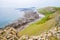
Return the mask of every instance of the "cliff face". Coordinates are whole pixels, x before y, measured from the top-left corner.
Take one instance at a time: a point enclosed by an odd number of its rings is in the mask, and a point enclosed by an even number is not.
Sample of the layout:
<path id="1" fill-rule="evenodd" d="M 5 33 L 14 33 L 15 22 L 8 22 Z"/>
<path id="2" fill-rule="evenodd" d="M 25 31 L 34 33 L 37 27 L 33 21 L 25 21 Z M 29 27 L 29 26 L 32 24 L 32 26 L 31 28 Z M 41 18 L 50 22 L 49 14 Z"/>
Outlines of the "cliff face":
<path id="1" fill-rule="evenodd" d="M 12 23 L 7 26 L 8 28 L 8 26 L 12 27 L 16 29 L 21 27 L 24 28 L 26 27 L 22 27 L 25 25 L 33 21 L 34 21 L 39 18 L 39 14 L 38 16 L 37 12 L 31 11 L 27 11 L 29 12 L 25 12 L 24 18 L 21 18 L 17 20 L 17 21 Z"/>

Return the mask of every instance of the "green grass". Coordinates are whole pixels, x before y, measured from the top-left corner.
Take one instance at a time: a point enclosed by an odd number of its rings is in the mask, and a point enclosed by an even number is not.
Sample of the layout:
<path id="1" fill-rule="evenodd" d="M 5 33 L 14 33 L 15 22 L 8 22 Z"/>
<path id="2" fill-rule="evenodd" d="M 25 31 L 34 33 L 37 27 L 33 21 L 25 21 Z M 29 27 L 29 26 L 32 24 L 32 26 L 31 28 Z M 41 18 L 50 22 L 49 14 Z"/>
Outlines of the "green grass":
<path id="1" fill-rule="evenodd" d="M 60 7 L 48 7 L 44 8 L 38 9 L 38 12 L 44 14 L 44 15 L 48 15 L 60 10 Z M 52 8 L 56 11 L 52 11 L 46 8 Z"/>
<path id="2" fill-rule="evenodd" d="M 37 24 L 42 24 L 51 19 L 50 17 L 49 19 L 49 15 L 47 16 L 46 16 L 40 20 L 35 23 Z"/>
<path id="3" fill-rule="evenodd" d="M 29 26 L 20 32 L 19 31 L 18 36 L 27 35 L 29 36 L 34 35 L 39 35 L 43 32 L 48 31 L 50 28 L 55 27 L 56 22 L 55 21 L 55 17 L 59 15 L 60 15 L 59 13 L 60 13 L 60 12 L 53 13 L 49 14 L 48 15 L 48 11 L 46 16 L 45 14 L 45 17 L 38 21 L 29 25 Z"/>
<path id="4" fill-rule="evenodd" d="M 57 10 L 60 10 L 60 7 L 53 7 Z"/>
<path id="5" fill-rule="evenodd" d="M 58 40 L 58 38 L 54 36 L 49 37 L 50 40 Z"/>
<path id="6" fill-rule="evenodd" d="M 54 19 L 52 19 L 42 24 L 35 25 L 34 23 L 34 25 L 30 25 L 26 28 L 17 34 L 20 36 L 25 35 L 31 36 L 32 35 L 38 35 L 45 31 L 47 31 L 52 27 L 56 24 L 55 23 Z"/>
<path id="7" fill-rule="evenodd" d="M 52 13 L 53 13 L 53 12 L 43 9 L 39 9 L 38 12 L 44 14 L 44 15 L 48 15 Z"/>
<path id="8" fill-rule="evenodd" d="M 38 9 L 38 12 L 44 14 L 45 16 L 51 14 L 55 12 L 56 11 L 52 11 L 47 9 L 45 9 L 49 7 L 47 7 L 45 8 L 44 8 Z M 55 10 L 57 9 L 53 7 Z"/>

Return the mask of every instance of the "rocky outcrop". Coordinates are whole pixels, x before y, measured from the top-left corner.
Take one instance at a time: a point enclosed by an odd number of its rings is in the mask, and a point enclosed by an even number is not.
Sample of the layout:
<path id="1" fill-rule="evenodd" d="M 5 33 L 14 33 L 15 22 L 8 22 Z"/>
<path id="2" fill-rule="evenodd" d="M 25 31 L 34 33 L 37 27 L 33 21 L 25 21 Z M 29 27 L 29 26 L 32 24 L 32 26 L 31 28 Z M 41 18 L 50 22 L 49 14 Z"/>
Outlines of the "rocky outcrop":
<path id="1" fill-rule="evenodd" d="M 39 35 L 31 35 L 33 36 L 24 35 L 20 37 L 16 34 L 18 34 L 17 30 L 12 27 L 6 27 L 5 29 L 1 30 L 0 31 L 0 40 L 56 40 L 54 39 L 59 40 L 60 40 L 60 27 L 58 27 L 58 31 L 56 27 L 51 28 L 49 31 L 45 32 L 43 32 Z"/>
<path id="2" fill-rule="evenodd" d="M 41 35 L 35 36 L 36 35 L 32 36 L 24 35 L 20 37 L 20 40 L 60 40 L 60 26 L 57 32 L 57 28 L 55 27 L 53 27 L 53 28 L 46 32 L 42 32 Z M 59 31 L 59 32 L 58 33 L 58 31 Z"/>
<path id="3" fill-rule="evenodd" d="M 23 26 L 39 18 L 39 14 L 38 16 L 37 12 L 32 11 L 29 11 L 25 12 L 25 14 L 23 18 L 21 18 L 14 22 L 6 26 L 9 27 L 7 26 L 14 27 L 16 29 L 22 27 L 23 28 L 25 28 L 21 26 Z"/>
<path id="4" fill-rule="evenodd" d="M 0 31 L 0 40 L 18 40 L 19 39 L 17 35 L 17 30 L 12 27 L 6 27 L 5 29 L 1 30 Z"/>

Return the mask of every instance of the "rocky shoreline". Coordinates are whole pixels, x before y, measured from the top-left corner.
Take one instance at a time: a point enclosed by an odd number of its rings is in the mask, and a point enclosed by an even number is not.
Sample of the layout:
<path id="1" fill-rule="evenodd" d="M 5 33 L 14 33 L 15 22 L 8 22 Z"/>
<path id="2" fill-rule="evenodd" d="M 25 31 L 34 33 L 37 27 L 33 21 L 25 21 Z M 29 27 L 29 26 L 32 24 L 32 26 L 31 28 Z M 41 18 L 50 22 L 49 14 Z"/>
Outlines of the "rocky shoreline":
<path id="1" fill-rule="evenodd" d="M 27 25 L 32 22 L 33 22 L 38 19 L 40 18 L 38 13 L 33 11 L 29 11 L 25 13 L 24 17 L 17 20 L 7 25 L 2 29 L 5 29 L 7 27 L 12 27 L 18 30 L 19 28 L 19 31 L 25 28 L 26 26 Z"/>
<path id="2" fill-rule="evenodd" d="M 29 23 L 33 22 L 38 19 L 39 19 L 39 14 L 36 13 L 38 12 L 28 11 L 30 12 L 26 12 L 23 18 L 18 19 L 18 20 L 13 22 L 13 23 L 7 25 L 3 28 L 0 29 L 0 39 L 3 40 L 11 40 L 12 39 L 17 40 L 21 37 L 18 37 L 17 32 L 18 34 L 18 28 L 19 30 L 20 31 L 25 28 L 26 28 L 26 27 Z"/>

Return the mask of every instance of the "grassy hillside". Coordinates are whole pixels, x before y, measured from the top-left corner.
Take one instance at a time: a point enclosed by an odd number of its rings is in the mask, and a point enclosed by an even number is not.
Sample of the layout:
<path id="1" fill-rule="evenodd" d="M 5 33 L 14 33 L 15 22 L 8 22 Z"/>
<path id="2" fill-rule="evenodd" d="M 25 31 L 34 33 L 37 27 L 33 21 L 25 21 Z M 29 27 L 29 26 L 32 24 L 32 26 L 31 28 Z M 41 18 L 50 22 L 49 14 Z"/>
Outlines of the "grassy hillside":
<path id="1" fill-rule="evenodd" d="M 38 12 L 44 14 L 44 15 L 48 15 L 60 10 L 60 7 L 47 7 L 39 9 L 38 8 Z"/>
<path id="2" fill-rule="evenodd" d="M 43 13 L 41 14 L 48 15 L 54 13 L 57 9 L 54 7 L 48 7 L 44 8 L 38 9 L 38 12 Z"/>
<path id="3" fill-rule="evenodd" d="M 60 15 L 59 13 L 60 13 L 58 10 L 57 12 L 55 11 L 50 14 L 47 13 L 47 11 L 44 11 L 45 15 L 44 13 L 45 17 L 38 21 L 34 23 L 33 23 L 26 28 L 17 34 L 20 36 L 25 35 L 31 36 L 32 35 L 38 35 L 45 31 L 48 31 L 50 28 L 55 27 L 56 22 L 55 21 L 55 17 L 59 15 Z M 48 12 L 50 12 L 49 10 Z"/>
<path id="4" fill-rule="evenodd" d="M 20 32 L 19 33 L 20 36 L 25 35 L 30 35 L 28 36 L 34 35 L 38 35 L 43 32 L 46 31 L 47 31 L 56 24 L 55 21 L 55 19 L 52 19 L 50 20 L 45 23 L 37 25 L 30 25 L 25 29 Z"/>

